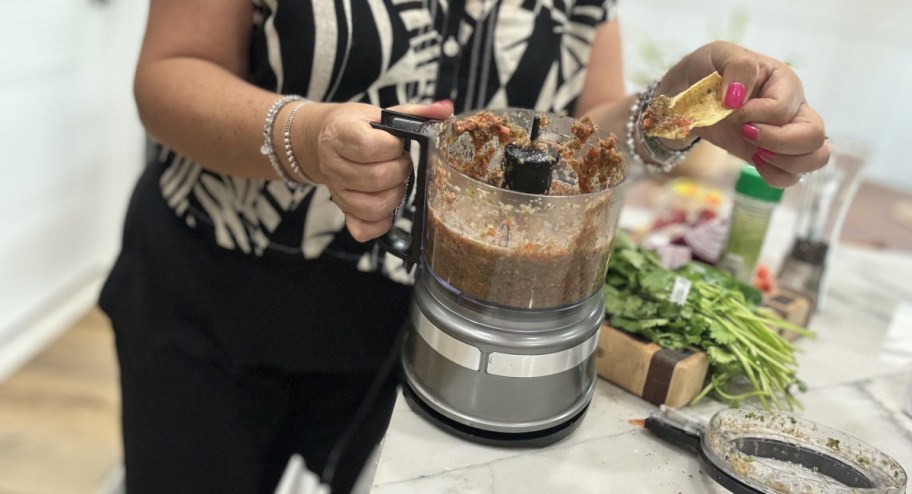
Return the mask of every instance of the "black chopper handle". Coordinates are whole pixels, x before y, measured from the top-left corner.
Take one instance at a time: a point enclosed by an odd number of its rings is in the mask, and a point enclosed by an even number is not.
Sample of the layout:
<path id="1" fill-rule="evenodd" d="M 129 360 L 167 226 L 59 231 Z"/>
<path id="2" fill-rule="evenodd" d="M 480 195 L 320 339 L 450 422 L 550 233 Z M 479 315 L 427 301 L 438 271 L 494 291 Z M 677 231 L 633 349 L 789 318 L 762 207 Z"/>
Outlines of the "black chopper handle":
<path id="1" fill-rule="evenodd" d="M 419 262 L 422 236 L 426 214 L 425 210 L 426 178 L 430 141 L 429 124 L 434 120 L 384 109 L 381 113 L 381 122 L 371 122 L 372 127 L 389 133 L 405 140 L 405 149 L 409 150 L 409 143 L 413 140 L 419 144 L 419 161 L 417 165 L 416 191 L 414 204 L 415 208 L 415 215 L 412 222 L 411 232 L 407 232 L 395 225 L 382 237 L 378 241 L 381 248 L 404 261 L 406 270 L 410 270 L 413 265 Z M 411 191 L 410 187 L 406 194 L 406 201 Z"/>
<path id="2" fill-rule="evenodd" d="M 658 416 L 654 415 L 650 415 L 645 420 L 645 427 L 657 436 L 672 443 L 689 448 L 696 452 L 701 451 L 701 435 L 693 431 L 688 430 Z"/>
<path id="3" fill-rule="evenodd" d="M 704 471 L 714 480 L 733 494 L 757 494 L 761 492 L 741 480 L 729 474 L 712 460 L 707 454 L 702 445 L 702 432 L 698 432 L 679 423 L 672 417 L 663 413 L 650 415 L 645 421 L 645 427 L 658 437 L 671 443 L 688 448 L 695 452 L 699 453 L 700 460 L 704 467 Z"/>

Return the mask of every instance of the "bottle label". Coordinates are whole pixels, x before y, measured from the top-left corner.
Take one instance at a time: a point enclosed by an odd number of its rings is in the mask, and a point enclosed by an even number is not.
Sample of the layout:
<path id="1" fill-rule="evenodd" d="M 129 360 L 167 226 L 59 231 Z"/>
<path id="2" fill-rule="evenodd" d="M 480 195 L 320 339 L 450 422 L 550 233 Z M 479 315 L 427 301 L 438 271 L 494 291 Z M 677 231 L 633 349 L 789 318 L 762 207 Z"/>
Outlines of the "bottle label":
<path id="1" fill-rule="evenodd" d="M 732 211 L 728 241 L 720 264 L 725 269 L 732 273 L 734 277 L 745 283 L 751 282 L 767 231 L 772 211 L 773 204 L 752 204 L 747 201 L 737 201 Z"/>

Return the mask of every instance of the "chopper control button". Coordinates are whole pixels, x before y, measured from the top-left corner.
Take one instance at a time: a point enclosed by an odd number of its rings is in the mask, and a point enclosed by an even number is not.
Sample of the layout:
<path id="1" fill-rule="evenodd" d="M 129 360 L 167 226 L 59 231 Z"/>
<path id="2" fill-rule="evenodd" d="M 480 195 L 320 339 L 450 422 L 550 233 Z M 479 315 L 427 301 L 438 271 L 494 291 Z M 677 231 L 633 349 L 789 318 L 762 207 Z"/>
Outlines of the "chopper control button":
<path id="1" fill-rule="evenodd" d="M 449 36 L 443 45 L 443 51 L 444 55 L 450 58 L 456 57 L 459 53 L 460 49 L 460 45 L 454 36 Z"/>

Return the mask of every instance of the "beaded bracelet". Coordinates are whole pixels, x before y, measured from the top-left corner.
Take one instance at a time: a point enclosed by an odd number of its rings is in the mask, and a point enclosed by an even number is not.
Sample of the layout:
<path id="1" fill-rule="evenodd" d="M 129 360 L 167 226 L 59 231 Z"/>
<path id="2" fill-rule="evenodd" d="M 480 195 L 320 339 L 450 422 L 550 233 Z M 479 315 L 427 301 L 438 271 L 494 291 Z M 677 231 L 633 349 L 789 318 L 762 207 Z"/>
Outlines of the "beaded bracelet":
<path id="1" fill-rule="evenodd" d="M 285 151 L 288 162 L 294 176 L 299 184 L 313 184 L 314 182 L 303 172 L 298 163 L 294 154 L 291 138 L 291 129 L 295 115 L 302 107 L 306 105 L 310 101 L 306 101 L 293 108 L 288 117 L 284 128 L 283 141 Z"/>
<path id="2" fill-rule="evenodd" d="M 642 116 L 651 101 L 657 93 L 660 82 L 658 79 L 637 95 L 637 100 L 630 106 L 628 121 L 626 125 L 626 141 L 627 155 L 636 163 L 642 165 L 652 172 L 661 173 L 666 173 L 685 157 L 695 144 L 701 140 L 699 137 L 683 149 L 672 149 L 667 146 L 658 138 L 646 135 L 642 125 Z M 637 141 L 641 142 L 646 152 L 644 157 L 636 145 Z"/>
<path id="3" fill-rule="evenodd" d="M 304 98 L 299 95 L 285 95 L 278 99 L 268 110 L 263 129 L 264 142 L 260 149 L 260 153 L 266 156 L 279 178 L 290 188 L 296 189 L 302 187 L 303 185 L 294 181 L 285 171 L 278 159 L 273 143 L 273 130 L 276 118 L 278 114 L 284 106 L 293 101 L 303 100 Z"/>

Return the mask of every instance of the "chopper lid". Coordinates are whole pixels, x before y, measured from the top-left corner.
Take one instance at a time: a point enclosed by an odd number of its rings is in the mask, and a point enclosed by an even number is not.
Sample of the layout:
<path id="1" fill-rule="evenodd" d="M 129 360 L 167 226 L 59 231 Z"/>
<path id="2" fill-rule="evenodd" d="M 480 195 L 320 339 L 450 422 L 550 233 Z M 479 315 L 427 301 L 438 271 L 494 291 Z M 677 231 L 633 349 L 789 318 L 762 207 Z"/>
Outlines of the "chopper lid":
<path id="1" fill-rule="evenodd" d="M 646 428 L 665 440 L 697 450 L 708 475 L 725 488 L 736 494 L 778 494 L 788 492 L 825 492 L 835 494 L 898 494 L 905 491 L 907 475 L 896 460 L 858 439 L 829 427 L 784 413 L 745 409 L 724 409 L 715 413 L 708 423 L 687 415 L 676 409 L 662 406 L 659 412 L 651 414 L 646 421 Z"/>
<path id="2" fill-rule="evenodd" d="M 739 177 L 735 187 L 737 193 L 756 199 L 771 202 L 779 202 L 785 190 L 771 186 L 760 176 L 755 167 L 748 165 L 742 165 Z"/>

